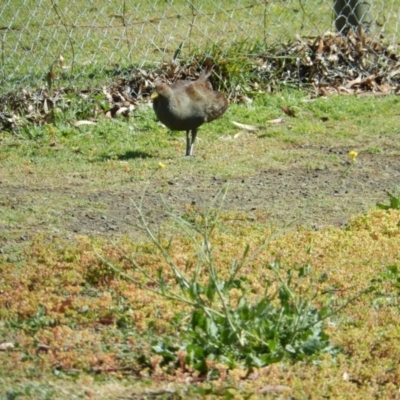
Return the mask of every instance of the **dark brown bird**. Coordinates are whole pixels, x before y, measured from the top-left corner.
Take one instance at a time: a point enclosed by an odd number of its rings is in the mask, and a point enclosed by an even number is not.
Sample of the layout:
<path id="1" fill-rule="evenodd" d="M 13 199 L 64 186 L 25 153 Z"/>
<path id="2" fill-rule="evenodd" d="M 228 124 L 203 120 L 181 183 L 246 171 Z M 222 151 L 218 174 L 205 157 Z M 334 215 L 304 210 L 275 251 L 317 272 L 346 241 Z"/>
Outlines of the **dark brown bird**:
<path id="1" fill-rule="evenodd" d="M 171 85 L 158 81 L 155 85 L 155 90 L 151 96 L 153 103 L 153 108 L 157 117 L 165 126 L 174 131 L 186 131 L 186 156 L 192 156 L 198 128 L 205 122 L 210 122 L 222 116 L 228 107 L 228 101 L 221 93 L 210 89 L 207 80 L 210 74 L 203 70 L 200 75 L 198 80 L 194 81 L 186 81 L 180 80 Z"/>

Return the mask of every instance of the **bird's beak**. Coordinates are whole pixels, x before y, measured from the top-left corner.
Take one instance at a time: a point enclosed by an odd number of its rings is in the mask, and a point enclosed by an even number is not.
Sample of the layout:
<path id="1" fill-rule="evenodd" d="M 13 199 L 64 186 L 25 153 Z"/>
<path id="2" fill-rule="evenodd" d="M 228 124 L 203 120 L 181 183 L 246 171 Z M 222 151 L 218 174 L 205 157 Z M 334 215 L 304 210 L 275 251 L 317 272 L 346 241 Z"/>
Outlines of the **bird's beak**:
<path id="1" fill-rule="evenodd" d="M 156 100 L 154 99 L 158 98 L 158 94 L 156 90 L 155 89 L 152 93 L 150 98 L 152 99 L 150 100 Z"/>

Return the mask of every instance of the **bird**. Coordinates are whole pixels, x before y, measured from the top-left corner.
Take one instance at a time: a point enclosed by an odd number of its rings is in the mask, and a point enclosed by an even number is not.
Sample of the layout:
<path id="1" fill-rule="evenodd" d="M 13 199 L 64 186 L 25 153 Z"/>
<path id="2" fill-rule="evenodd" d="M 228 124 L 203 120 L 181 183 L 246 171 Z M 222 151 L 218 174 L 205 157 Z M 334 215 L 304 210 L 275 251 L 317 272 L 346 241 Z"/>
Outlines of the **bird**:
<path id="1" fill-rule="evenodd" d="M 154 111 L 159 121 L 172 131 L 186 131 L 186 157 L 193 157 L 193 149 L 199 127 L 206 122 L 210 122 L 222 116 L 228 108 L 228 101 L 223 94 L 218 91 L 210 89 L 207 79 L 212 73 L 203 69 L 200 74 L 198 79 L 194 81 L 186 80 L 179 80 L 170 85 L 159 80 L 155 80 L 155 89 L 151 96 Z"/>

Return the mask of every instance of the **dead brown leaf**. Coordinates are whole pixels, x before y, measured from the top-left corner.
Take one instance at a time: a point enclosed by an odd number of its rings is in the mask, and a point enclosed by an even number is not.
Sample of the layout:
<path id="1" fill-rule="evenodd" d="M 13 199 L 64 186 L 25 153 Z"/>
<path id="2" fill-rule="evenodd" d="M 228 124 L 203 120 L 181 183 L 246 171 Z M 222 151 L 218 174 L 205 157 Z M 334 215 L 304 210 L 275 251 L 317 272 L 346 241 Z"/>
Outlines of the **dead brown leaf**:
<path id="1" fill-rule="evenodd" d="M 268 120 L 267 122 L 271 124 L 281 124 L 287 122 L 283 119 L 285 118 L 275 118 L 277 119 Z"/>
<path id="2" fill-rule="evenodd" d="M 252 125 L 240 123 L 235 121 L 231 121 L 231 123 L 238 127 L 247 131 L 257 131 L 261 129 L 263 129 L 263 127 L 259 126 Z"/>
<path id="3" fill-rule="evenodd" d="M 75 127 L 79 127 L 85 125 L 96 125 L 96 123 L 92 121 L 86 120 L 79 120 L 81 121 L 76 121 L 74 124 Z"/>
<path id="4" fill-rule="evenodd" d="M 295 112 L 287 106 L 283 105 L 284 106 L 281 106 L 282 111 L 287 115 L 290 117 L 296 117 Z"/>

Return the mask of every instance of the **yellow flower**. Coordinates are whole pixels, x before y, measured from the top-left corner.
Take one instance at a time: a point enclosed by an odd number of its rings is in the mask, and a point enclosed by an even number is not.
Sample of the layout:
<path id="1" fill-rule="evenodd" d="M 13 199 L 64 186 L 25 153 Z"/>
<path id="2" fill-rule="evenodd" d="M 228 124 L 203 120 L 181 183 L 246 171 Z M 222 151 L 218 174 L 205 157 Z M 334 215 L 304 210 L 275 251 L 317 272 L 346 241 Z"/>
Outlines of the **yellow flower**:
<path id="1" fill-rule="evenodd" d="M 349 155 L 350 158 L 352 163 L 354 163 L 355 162 L 358 155 L 359 154 L 355 151 L 349 151 L 348 155 Z"/>
<path id="2" fill-rule="evenodd" d="M 158 165 L 159 168 L 161 169 L 165 168 L 165 164 L 164 164 L 160 162 Z"/>

